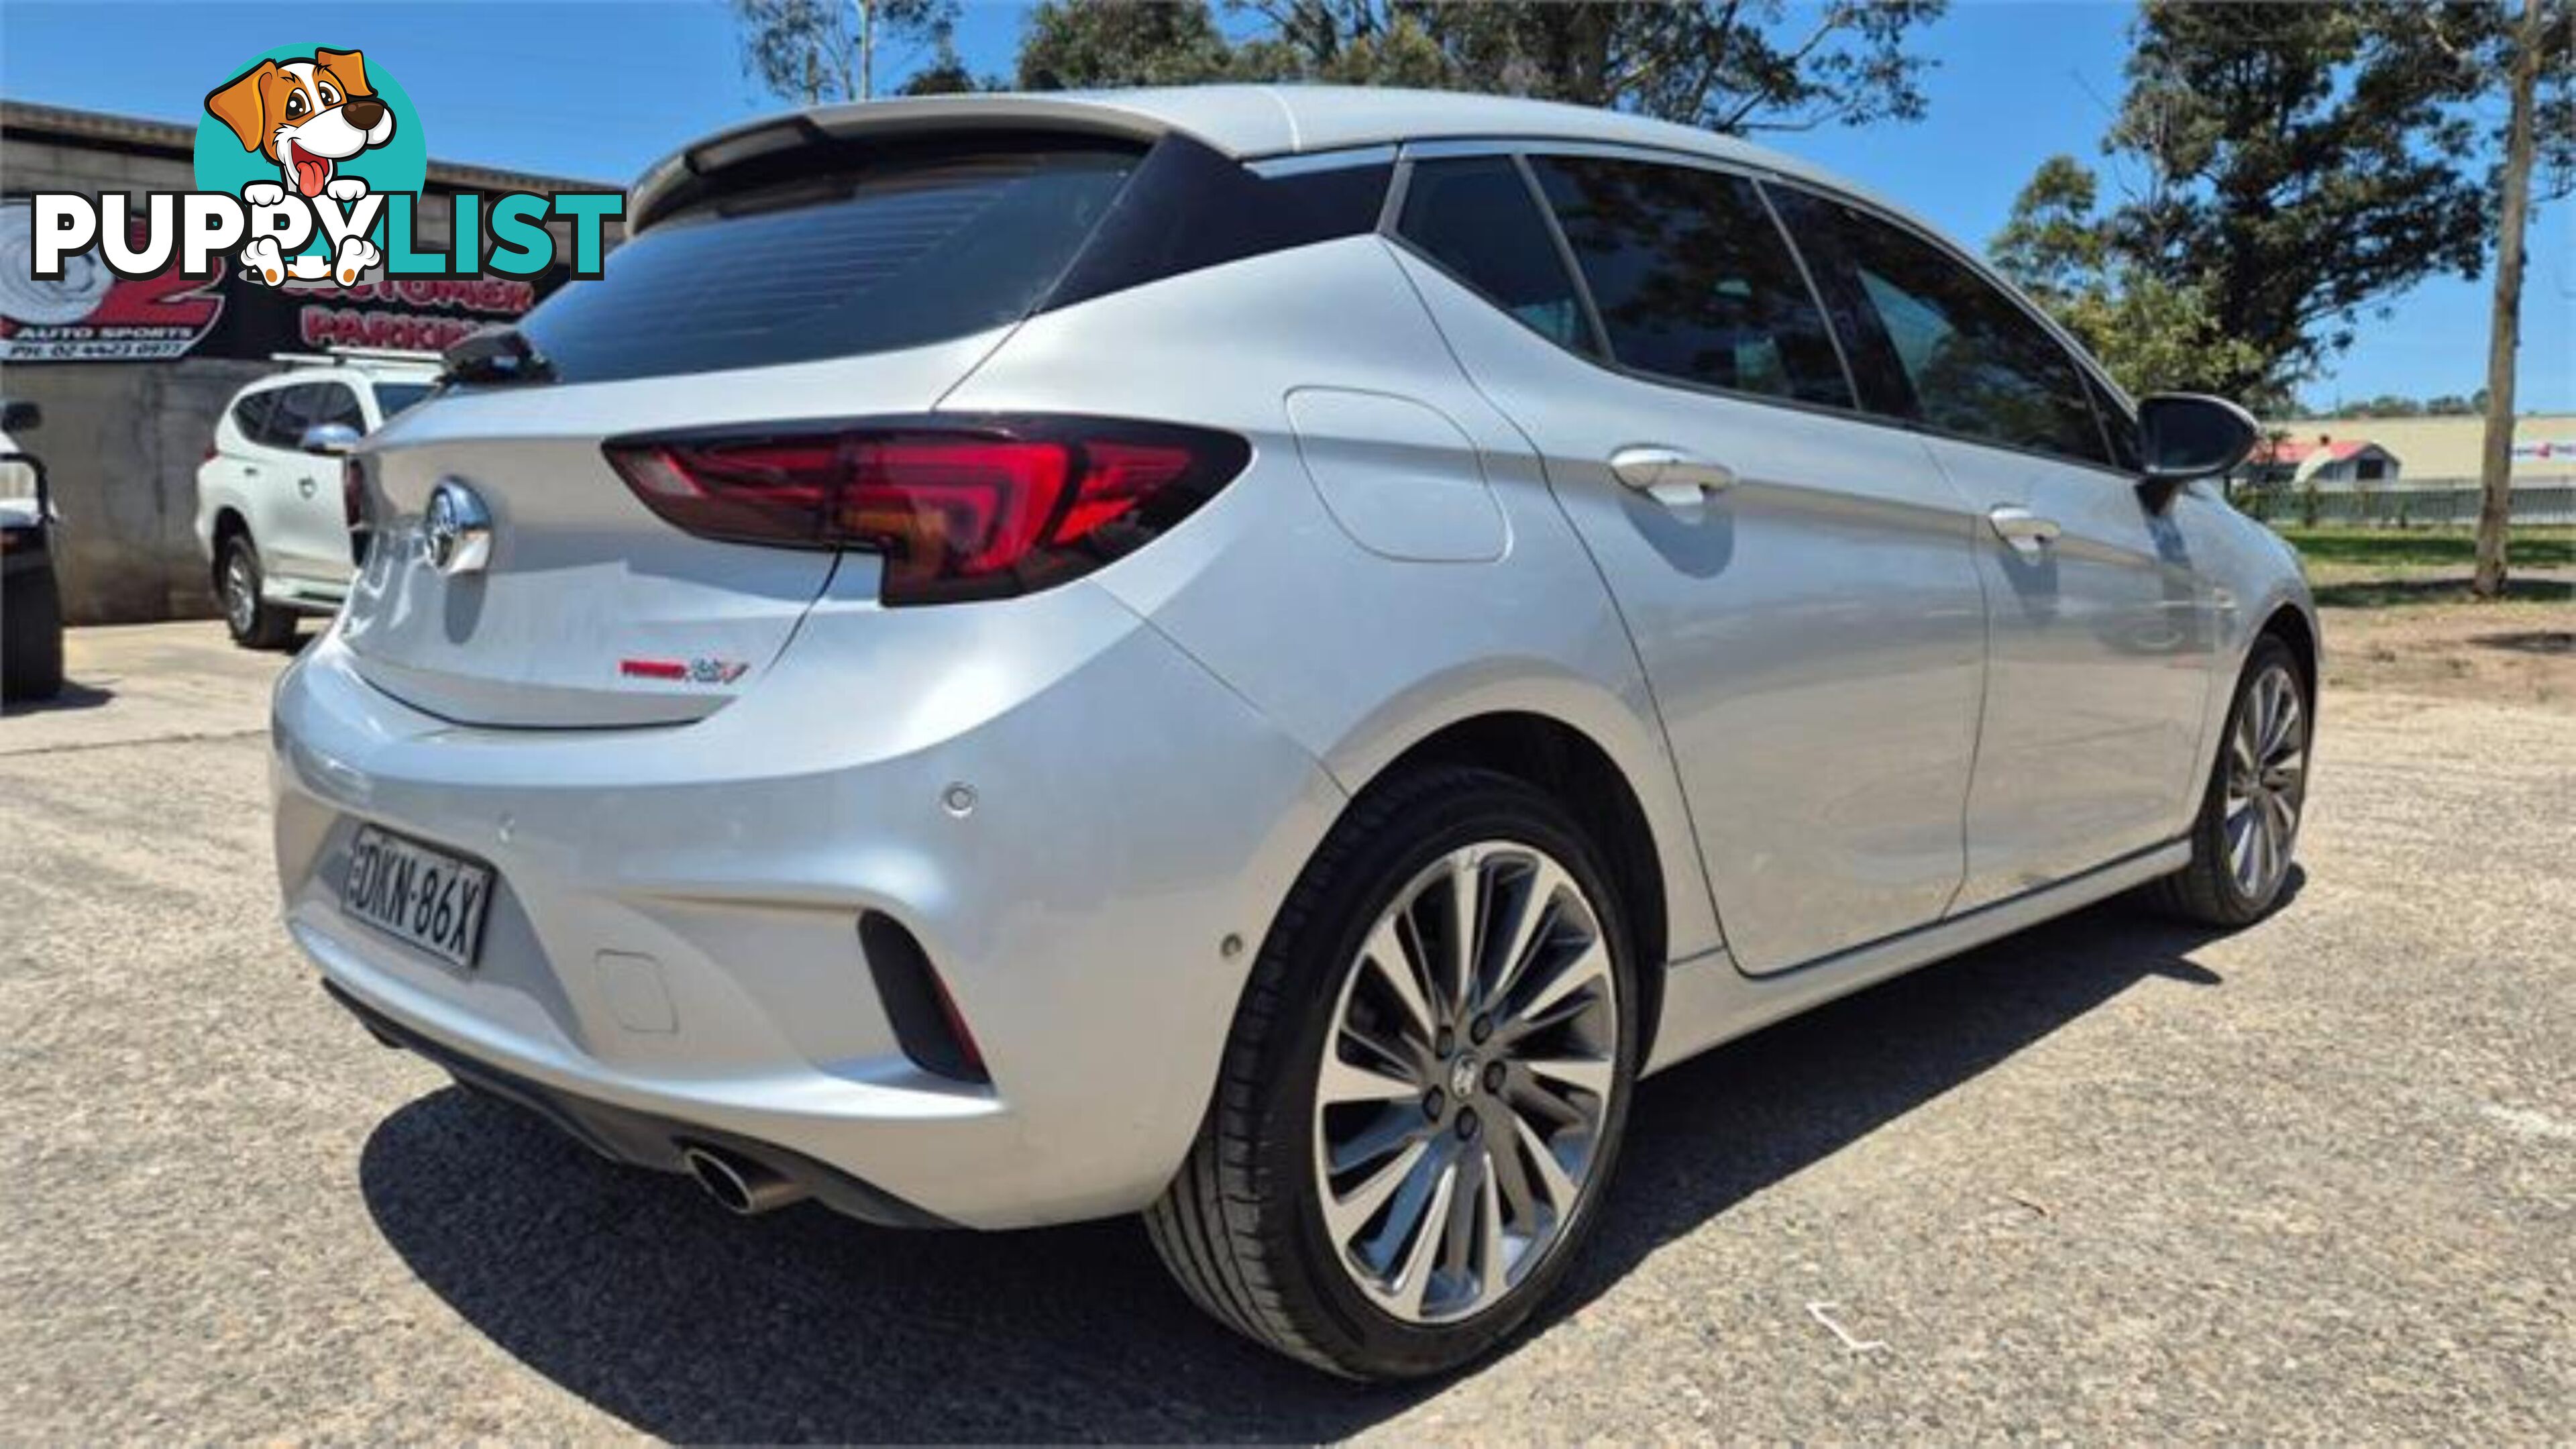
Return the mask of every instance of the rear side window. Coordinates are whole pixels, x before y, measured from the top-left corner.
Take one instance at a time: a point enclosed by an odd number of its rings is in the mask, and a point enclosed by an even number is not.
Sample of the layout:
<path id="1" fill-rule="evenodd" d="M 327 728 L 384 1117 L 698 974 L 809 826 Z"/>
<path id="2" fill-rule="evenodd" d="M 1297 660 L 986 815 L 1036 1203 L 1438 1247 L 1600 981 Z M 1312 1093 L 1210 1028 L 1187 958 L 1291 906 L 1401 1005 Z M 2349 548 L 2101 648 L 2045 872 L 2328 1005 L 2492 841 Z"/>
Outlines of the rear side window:
<path id="1" fill-rule="evenodd" d="M 387 420 L 425 398 L 432 388 L 428 383 L 377 383 L 374 388 L 380 415 Z"/>
<path id="2" fill-rule="evenodd" d="M 2112 461 L 2083 373 L 2064 347 L 2006 295 L 1934 245 L 1893 226 L 1835 204 L 1810 200 L 1791 213 L 1804 241 L 1811 227 L 1825 230 L 1810 253 L 1832 255 L 1875 327 L 1873 335 L 1851 340 L 1856 349 L 1883 348 L 1911 398 L 1911 412 L 1920 422 L 1942 431 L 2022 449 L 2044 451 L 2098 464 Z"/>
<path id="3" fill-rule="evenodd" d="M 290 450 L 300 449 L 303 432 L 307 426 L 316 387 L 310 383 L 275 388 L 258 396 L 267 403 L 257 414 L 256 423 L 244 422 L 244 433 L 254 442 L 262 446 Z"/>
<path id="4" fill-rule="evenodd" d="M 1390 160 L 1334 165 L 1340 158 L 1323 157 L 1312 166 L 1271 174 L 1235 161 L 1190 138 L 1174 134 L 1156 143 L 1044 305 L 1053 309 L 1206 267 L 1375 230 L 1393 171 Z"/>
<path id="5" fill-rule="evenodd" d="M 281 390 L 273 389 L 245 395 L 235 403 L 232 414 L 235 426 L 247 441 L 261 445 L 274 446 L 267 431 L 273 413 L 281 397 Z"/>
<path id="6" fill-rule="evenodd" d="M 1516 162 L 1507 156 L 1480 156 L 1416 162 L 1406 185 L 1397 231 L 1404 240 L 1501 310 L 1560 345 L 1582 352 L 1595 351 L 1579 298 L 1547 222 Z"/>
<path id="7" fill-rule="evenodd" d="M 333 383 L 312 384 L 303 424 L 305 428 L 326 424 L 342 425 L 361 432 L 366 428 L 359 400 L 354 390 L 345 384 Z"/>
<path id="8" fill-rule="evenodd" d="M 1533 158 L 1533 167 L 1582 269 L 1614 356 L 1623 366 L 1691 383 L 1839 407 L 1853 407 L 1853 395 L 1822 311 L 1753 182 L 1705 169 L 1605 158 Z"/>
<path id="9" fill-rule="evenodd" d="M 569 284 L 527 315 L 519 328 L 562 380 L 585 381 L 758 366 L 899 349 L 963 336 L 1024 317 L 1045 297 L 1138 166 L 1139 153 L 1122 149 L 1034 149 L 880 157 L 841 171 L 779 180 L 701 202 L 648 229 L 608 255 L 600 279 Z"/>

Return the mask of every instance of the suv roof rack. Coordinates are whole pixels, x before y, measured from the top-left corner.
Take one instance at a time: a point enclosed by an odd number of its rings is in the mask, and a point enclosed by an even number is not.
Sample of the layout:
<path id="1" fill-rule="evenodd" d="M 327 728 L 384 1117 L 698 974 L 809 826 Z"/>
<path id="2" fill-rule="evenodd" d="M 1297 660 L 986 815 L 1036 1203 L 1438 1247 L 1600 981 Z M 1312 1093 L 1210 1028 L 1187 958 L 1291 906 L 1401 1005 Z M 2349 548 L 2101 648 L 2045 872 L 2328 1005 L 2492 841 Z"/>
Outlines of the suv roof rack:
<path id="1" fill-rule="evenodd" d="M 434 351 L 360 347 L 331 347 L 320 353 L 279 352 L 271 354 L 271 360 L 280 363 L 323 366 L 375 363 L 398 363 L 435 368 L 441 364 L 441 354 Z"/>

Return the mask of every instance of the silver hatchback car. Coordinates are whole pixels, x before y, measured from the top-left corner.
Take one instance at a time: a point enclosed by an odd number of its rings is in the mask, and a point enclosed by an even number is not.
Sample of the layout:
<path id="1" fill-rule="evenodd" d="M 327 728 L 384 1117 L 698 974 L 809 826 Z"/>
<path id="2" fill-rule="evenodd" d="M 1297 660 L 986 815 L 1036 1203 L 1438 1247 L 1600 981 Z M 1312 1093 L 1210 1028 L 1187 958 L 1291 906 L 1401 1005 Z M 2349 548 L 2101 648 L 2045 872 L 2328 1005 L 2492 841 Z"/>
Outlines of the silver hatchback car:
<path id="1" fill-rule="evenodd" d="M 1465 95 L 1249 87 L 909 101 L 815 110 L 718 134 L 646 174 L 607 272 L 451 355 L 447 382 L 351 460 L 375 541 L 344 611 L 275 697 L 276 846 L 290 933 L 365 1025 L 625 1162 L 688 1173 L 744 1213 L 811 1197 L 874 1223 L 1007 1228 L 1137 1212 L 1190 1296 L 1235 1330 L 1332 1371 L 1393 1378 L 1465 1362 L 1532 1314 L 1597 1219 L 1638 1077 L 1829 998 L 2135 886 L 2205 923 L 2250 923 L 2280 899 L 2301 814 L 2318 632 L 2293 554 L 2209 487 L 2252 442 L 2244 413 L 2204 397 L 2129 399 L 2032 306 L 1918 221 L 1784 156 L 1632 116 Z"/>

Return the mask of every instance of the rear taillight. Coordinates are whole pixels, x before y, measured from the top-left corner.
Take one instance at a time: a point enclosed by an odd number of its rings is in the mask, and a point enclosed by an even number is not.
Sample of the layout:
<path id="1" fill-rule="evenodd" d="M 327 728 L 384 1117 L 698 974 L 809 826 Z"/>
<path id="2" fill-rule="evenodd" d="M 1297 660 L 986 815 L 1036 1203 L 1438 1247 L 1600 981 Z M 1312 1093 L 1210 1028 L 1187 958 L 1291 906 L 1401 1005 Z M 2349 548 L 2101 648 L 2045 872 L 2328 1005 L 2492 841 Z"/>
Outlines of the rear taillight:
<path id="1" fill-rule="evenodd" d="M 366 522 L 364 477 L 361 465 L 356 458 L 344 458 L 341 467 L 341 488 L 345 524 L 354 531 Z"/>
<path id="2" fill-rule="evenodd" d="M 666 521 L 699 536 L 754 545 L 871 550 L 886 556 L 882 603 L 900 605 L 1007 596 L 1052 586 L 1135 550 L 1187 516 L 1240 471 L 1250 454 L 1242 438 L 1169 425 L 1077 418 L 941 419 L 811 430 L 747 431 L 623 438 L 607 443 L 606 456 L 642 502 Z"/>

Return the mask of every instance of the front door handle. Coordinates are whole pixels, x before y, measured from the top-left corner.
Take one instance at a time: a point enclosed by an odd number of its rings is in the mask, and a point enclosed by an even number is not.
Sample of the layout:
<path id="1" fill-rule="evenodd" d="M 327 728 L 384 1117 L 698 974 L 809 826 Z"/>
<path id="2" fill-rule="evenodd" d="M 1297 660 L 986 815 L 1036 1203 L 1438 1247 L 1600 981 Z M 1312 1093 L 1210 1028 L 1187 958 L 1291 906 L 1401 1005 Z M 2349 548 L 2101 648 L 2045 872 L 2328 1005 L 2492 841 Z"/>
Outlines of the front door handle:
<path id="1" fill-rule="evenodd" d="M 2041 556 L 2048 545 L 2060 536 L 2061 526 L 2054 520 L 2037 515 L 2025 508 L 2014 505 L 1997 505 L 1989 511 L 1988 518 L 1996 535 L 2023 557 L 2036 559 Z"/>
<path id="2" fill-rule="evenodd" d="M 297 485 L 300 495 L 308 499 L 314 496 L 318 485 L 315 479 L 308 476 L 299 479 Z"/>
<path id="3" fill-rule="evenodd" d="M 1733 487 L 1737 477 L 1731 469 L 1675 448 L 1661 445 L 1634 445 L 1617 450 L 1610 459 L 1610 468 L 1623 485 L 1646 494 L 1666 506 L 1677 508 L 1696 503 L 1707 495 Z"/>

